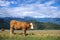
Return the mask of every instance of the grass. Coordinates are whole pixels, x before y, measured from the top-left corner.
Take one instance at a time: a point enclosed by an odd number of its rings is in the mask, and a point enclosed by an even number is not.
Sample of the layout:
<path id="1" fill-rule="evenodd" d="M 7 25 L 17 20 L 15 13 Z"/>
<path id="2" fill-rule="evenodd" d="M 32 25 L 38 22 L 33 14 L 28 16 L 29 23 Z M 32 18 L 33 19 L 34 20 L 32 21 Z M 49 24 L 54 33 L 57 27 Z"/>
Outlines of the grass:
<path id="1" fill-rule="evenodd" d="M 23 36 L 21 32 L 17 31 L 19 32 L 15 31 L 15 34 L 10 35 L 9 32 L 5 31 L 4 32 L 0 32 L 0 40 L 60 40 L 60 30 L 58 31 L 59 30 L 55 31 L 51 31 L 53 30 L 47 31 L 48 30 L 44 31 L 27 31 L 27 35 L 28 34 L 26 37 Z"/>

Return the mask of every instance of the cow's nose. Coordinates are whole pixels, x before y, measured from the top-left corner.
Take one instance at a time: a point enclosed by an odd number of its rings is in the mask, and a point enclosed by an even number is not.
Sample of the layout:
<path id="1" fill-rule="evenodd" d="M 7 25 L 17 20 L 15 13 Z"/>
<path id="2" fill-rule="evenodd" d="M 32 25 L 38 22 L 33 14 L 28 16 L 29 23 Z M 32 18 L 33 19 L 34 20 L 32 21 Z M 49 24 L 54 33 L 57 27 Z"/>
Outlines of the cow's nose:
<path id="1" fill-rule="evenodd" d="M 31 29 L 33 29 L 33 26 L 31 26 Z"/>

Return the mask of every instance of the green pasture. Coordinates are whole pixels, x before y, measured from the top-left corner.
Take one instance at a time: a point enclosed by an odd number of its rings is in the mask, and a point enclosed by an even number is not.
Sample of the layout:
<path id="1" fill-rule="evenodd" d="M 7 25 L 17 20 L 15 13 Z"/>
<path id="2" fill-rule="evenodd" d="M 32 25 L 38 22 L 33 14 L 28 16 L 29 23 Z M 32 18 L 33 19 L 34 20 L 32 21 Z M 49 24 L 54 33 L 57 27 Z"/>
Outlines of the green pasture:
<path id="1" fill-rule="evenodd" d="M 60 40 L 60 30 L 36 30 L 38 31 L 34 30 L 30 30 L 32 31 L 27 31 L 27 36 L 25 38 L 23 35 L 21 30 L 21 32 L 19 31 L 15 31 L 15 33 L 11 35 L 10 36 L 9 31 L 3 31 L 5 32 L 0 31 L 0 40 Z"/>

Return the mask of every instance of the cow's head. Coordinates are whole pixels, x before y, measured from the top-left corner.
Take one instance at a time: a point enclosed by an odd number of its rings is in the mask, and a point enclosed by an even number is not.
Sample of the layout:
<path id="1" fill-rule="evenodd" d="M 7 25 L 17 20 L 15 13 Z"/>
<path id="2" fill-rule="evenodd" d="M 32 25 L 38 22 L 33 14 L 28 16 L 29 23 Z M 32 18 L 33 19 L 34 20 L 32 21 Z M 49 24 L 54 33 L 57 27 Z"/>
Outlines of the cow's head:
<path id="1" fill-rule="evenodd" d="M 33 24 L 31 22 L 30 25 L 31 27 L 29 28 L 33 29 Z"/>

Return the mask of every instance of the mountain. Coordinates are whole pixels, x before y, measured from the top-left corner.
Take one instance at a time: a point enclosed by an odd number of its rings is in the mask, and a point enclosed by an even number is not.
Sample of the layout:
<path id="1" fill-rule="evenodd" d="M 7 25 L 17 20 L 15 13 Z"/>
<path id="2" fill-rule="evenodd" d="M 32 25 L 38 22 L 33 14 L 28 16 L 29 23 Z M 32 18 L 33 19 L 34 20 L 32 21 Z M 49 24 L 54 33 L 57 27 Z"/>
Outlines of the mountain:
<path id="1" fill-rule="evenodd" d="M 12 20 L 24 21 L 35 20 L 39 22 L 47 22 L 56 24 L 60 25 L 60 18 L 34 18 L 30 17 L 18 18 L 10 17 L 6 17 L 2 19 L 9 21 Z"/>
<path id="2" fill-rule="evenodd" d="M 47 22 L 51 23 L 58 24 L 60 25 L 60 18 L 36 18 L 28 17 L 24 17 L 25 20 L 35 20 L 39 22 Z"/>
<path id="3" fill-rule="evenodd" d="M 29 17 L 21 18 L 14 18 L 10 17 L 6 17 L 4 18 L 0 18 L 0 30 L 2 28 L 9 29 L 10 27 L 10 20 L 14 20 L 23 21 L 32 22 L 34 26 L 34 29 L 47 30 L 48 29 L 49 30 L 53 29 L 51 30 L 60 30 L 60 18 L 33 18 Z"/>
<path id="4" fill-rule="evenodd" d="M 58 24 L 60 25 L 60 18 L 34 18 L 30 17 L 18 18 L 8 17 L 4 17 L 6 18 L 1 18 L 8 21 L 13 20 L 24 21 L 35 20 L 39 22 L 47 22 L 51 23 Z"/>
<path id="5" fill-rule="evenodd" d="M 32 21 L 34 25 L 35 28 L 34 29 L 46 30 L 60 30 L 60 25 L 52 23 L 46 22 L 42 22 Z"/>
<path id="6" fill-rule="evenodd" d="M 47 22 L 51 23 L 58 24 L 60 25 L 60 18 L 36 18 L 37 21 L 42 22 Z"/>

